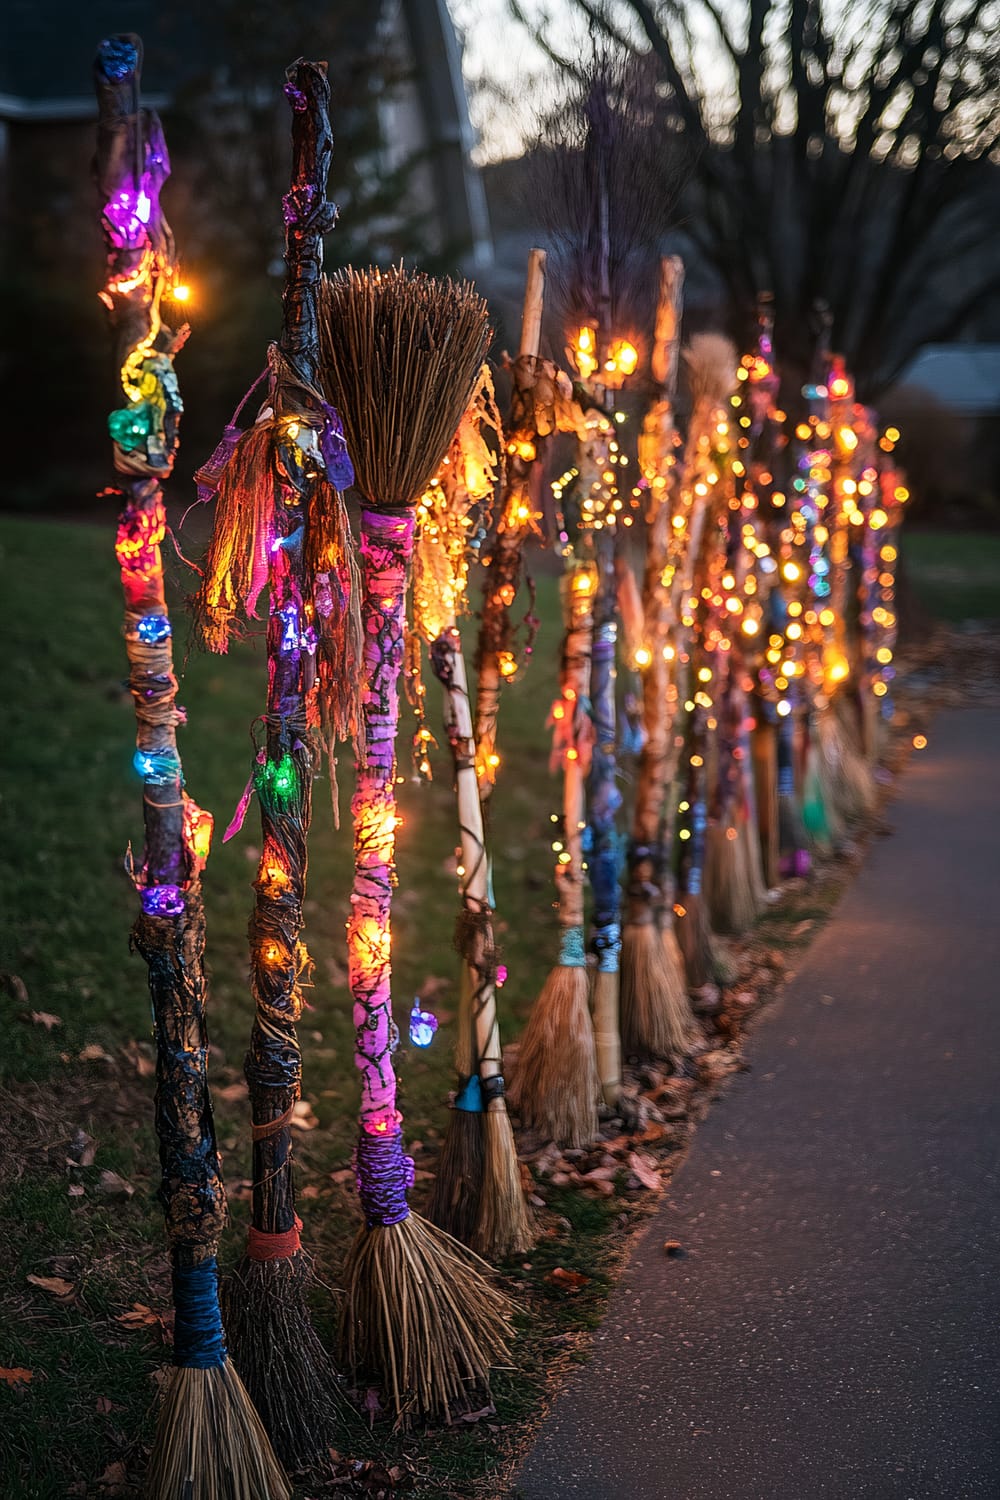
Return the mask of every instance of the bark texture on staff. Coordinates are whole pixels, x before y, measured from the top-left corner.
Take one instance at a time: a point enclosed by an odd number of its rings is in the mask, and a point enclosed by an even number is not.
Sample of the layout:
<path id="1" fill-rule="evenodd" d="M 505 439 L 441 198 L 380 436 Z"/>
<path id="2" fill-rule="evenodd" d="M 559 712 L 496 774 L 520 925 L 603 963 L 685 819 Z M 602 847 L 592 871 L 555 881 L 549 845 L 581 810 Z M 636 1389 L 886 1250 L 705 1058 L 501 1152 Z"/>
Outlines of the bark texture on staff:
<path id="1" fill-rule="evenodd" d="M 333 227 L 337 209 L 325 199 L 332 146 L 326 65 L 299 60 L 287 70 L 285 92 L 292 109 L 292 181 L 283 203 L 287 273 L 278 346 L 270 358 L 270 390 L 257 509 L 270 507 L 263 525 L 269 588 L 267 636 L 268 685 L 263 744 L 254 765 L 253 784 L 260 802 L 262 845 L 249 930 L 251 986 L 256 1012 L 245 1063 L 253 1130 L 253 1198 L 247 1254 L 224 1288 L 227 1325 L 250 1390 L 280 1456 L 297 1468 L 325 1454 L 337 1422 L 338 1379 L 313 1327 L 307 1301 L 311 1266 L 301 1246 L 294 1185 L 292 1117 L 301 1092 L 302 1058 L 296 1028 L 303 1006 L 302 986 L 312 967 L 302 938 L 314 757 L 308 730 L 317 718 L 316 639 L 306 544 L 316 492 L 326 483 L 326 454 L 319 444 L 329 419 L 316 390 L 319 361 L 319 292 L 324 234 Z"/>
<path id="2" fill-rule="evenodd" d="M 227 1355 L 219 1307 L 216 1248 L 227 1215 L 208 1081 L 207 991 L 203 963 L 205 930 L 199 878 L 211 838 L 211 818 L 186 795 L 175 733 L 185 716 L 178 706 L 161 553 L 166 526 L 161 484 L 173 469 L 182 405 L 171 361 L 188 333 L 164 323 L 160 305 L 176 274 L 173 240 L 158 200 L 170 166 L 158 119 L 139 105 L 142 46 L 137 36 L 118 34 L 101 43 L 93 70 L 100 112 L 95 167 L 107 253 L 107 276 L 101 298 L 108 310 L 125 404 L 108 418 L 123 505 L 116 542 L 126 606 L 125 635 L 137 725 L 136 765 L 144 782 L 145 850 L 136 879 L 142 906 L 131 940 L 147 961 L 157 1055 L 156 1125 L 161 1167 L 160 1192 L 171 1251 L 175 1330 L 173 1371 L 159 1415 L 146 1490 L 152 1500 L 218 1500 L 288 1500 L 290 1491 L 252 1405 Z"/>

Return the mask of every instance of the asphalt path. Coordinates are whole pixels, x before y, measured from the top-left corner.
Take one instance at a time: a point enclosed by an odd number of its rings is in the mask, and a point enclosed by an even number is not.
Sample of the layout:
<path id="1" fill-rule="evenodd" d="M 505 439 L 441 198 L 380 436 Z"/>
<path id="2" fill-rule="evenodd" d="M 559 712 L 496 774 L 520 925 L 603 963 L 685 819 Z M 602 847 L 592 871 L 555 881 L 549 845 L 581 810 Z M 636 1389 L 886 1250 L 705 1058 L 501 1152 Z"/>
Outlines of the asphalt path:
<path id="1" fill-rule="evenodd" d="M 749 1047 L 752 1070 L 735 1081 L 699 1129 L 688 1160 L 627 1267 L 589 1358 L 558 1396 L 513 1490 L 523 1500 L 1000 1500 L 1000 734 L 1000 711 L 975 709 L 938 715 L 926 750 L 914 755 L 887 814 L 894 833 L 873 842 L 861 872 Z M 667 1238 L 682 1242 L 684 1258 L 664 1254 Z"/>

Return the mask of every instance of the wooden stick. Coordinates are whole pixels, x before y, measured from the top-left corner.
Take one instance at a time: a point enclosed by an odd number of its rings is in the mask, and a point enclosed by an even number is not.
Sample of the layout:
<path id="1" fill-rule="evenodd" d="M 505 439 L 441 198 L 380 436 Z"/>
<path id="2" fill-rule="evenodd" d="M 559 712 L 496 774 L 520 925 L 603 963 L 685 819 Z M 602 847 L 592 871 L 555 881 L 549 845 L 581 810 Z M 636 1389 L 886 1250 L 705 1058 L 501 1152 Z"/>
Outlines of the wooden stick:
<path id="1" fill-rule="evenodd" d="M 521 580 L 524 545 L 533 528 L 534 505 L 530 494 L 530 480 L 535 458 L 521 458 L 516 449 L 508 457 L 507 482 L 490 564 L 486 572 L 477 655 L 478 672 L 475 727 L 478 785 L 484 802 L 490 797 L 495 782 L 497 722 L 502 682 L 501 659 L 512 647 L 511 607 Z M 534 379 L 533 362 L 539 355 L 544 299 L 546 251 L 533 247 L 529 252 L 518 361 L 514 367 L 515 407 L 523 406 L 526 394 L 529 399 Z"/>

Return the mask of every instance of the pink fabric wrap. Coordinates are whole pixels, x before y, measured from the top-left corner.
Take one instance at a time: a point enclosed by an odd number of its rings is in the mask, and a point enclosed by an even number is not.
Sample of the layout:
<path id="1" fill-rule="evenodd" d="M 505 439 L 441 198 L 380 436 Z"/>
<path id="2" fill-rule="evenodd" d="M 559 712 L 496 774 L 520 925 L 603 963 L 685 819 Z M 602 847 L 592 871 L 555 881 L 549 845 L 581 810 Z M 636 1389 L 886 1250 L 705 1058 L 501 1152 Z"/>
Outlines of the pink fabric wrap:
<path id="1" fill-rule="evenodd" d="M 383 513 L 363 509 L 361 525 L 365 686 L 363 708 L 367 766 L 358 770 L 353 806 L 355 871 L 348 928 L 349 981 L 354 999 L 353 1017 L 356 1029 L 355 1061 L 362 1074 L 361 1126 L 372 1135 L 387 1135 L 397 1126 L 396 1083 L 392 1062 L 391 965 L 390 919 L 395 837 L 395 745 L 399 713 L 398 680 L 403 658 L 404 595 L 415 530 L 414 511 Z"/>

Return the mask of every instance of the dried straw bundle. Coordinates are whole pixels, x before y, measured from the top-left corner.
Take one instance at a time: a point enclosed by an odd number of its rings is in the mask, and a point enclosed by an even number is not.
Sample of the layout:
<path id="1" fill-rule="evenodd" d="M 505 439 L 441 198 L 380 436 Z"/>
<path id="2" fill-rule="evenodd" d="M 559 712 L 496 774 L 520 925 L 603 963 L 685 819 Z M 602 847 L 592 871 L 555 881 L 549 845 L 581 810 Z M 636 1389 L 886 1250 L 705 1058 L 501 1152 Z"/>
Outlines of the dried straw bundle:
<path id="1" fill-rule="evenodd" d="M 475 389 L 490 336 L 485 304 L 470 286 L 394 270 L 345 271 L 323 284 L 323 381 L 343 418 L 364 501 L 361 520 L 362 617 L 365 634 L 363 708 L 365 764 L 359 765 L 353 804 L 355 877 L 348 931 L 349 966 L 362 1094 L 357 1162 L 358 1185 L 365 1221 L 345 1266 L 345 1298 L 340 1339 L 341 1355 L 356 1377 L 381 1383 L 399 1422 L 448 1420 L 489 1391 L 489 1367 L 506 1359 L 510 1306 L 483 1276 L 485 1265 L 447 1235 L 410 1213 L 406 1198 L 413 1167 L 403 1151 L 392 1058 L 390 910 L 395 848 L 395 746 L 398 723 L 398 681 L 403 653 L 405 583 L 413 552 L 415 503 L 437 470 Z"/>
<path id="2" fill-rule="evenodd" d="M 173 1372 L 163 1400 L 146 1491 L 147 1500 L 291 1500 L 292 1490 L 273 1454 L 265 1430 L 231 1362 L 216 1368 L 177 1367 Z"/>

